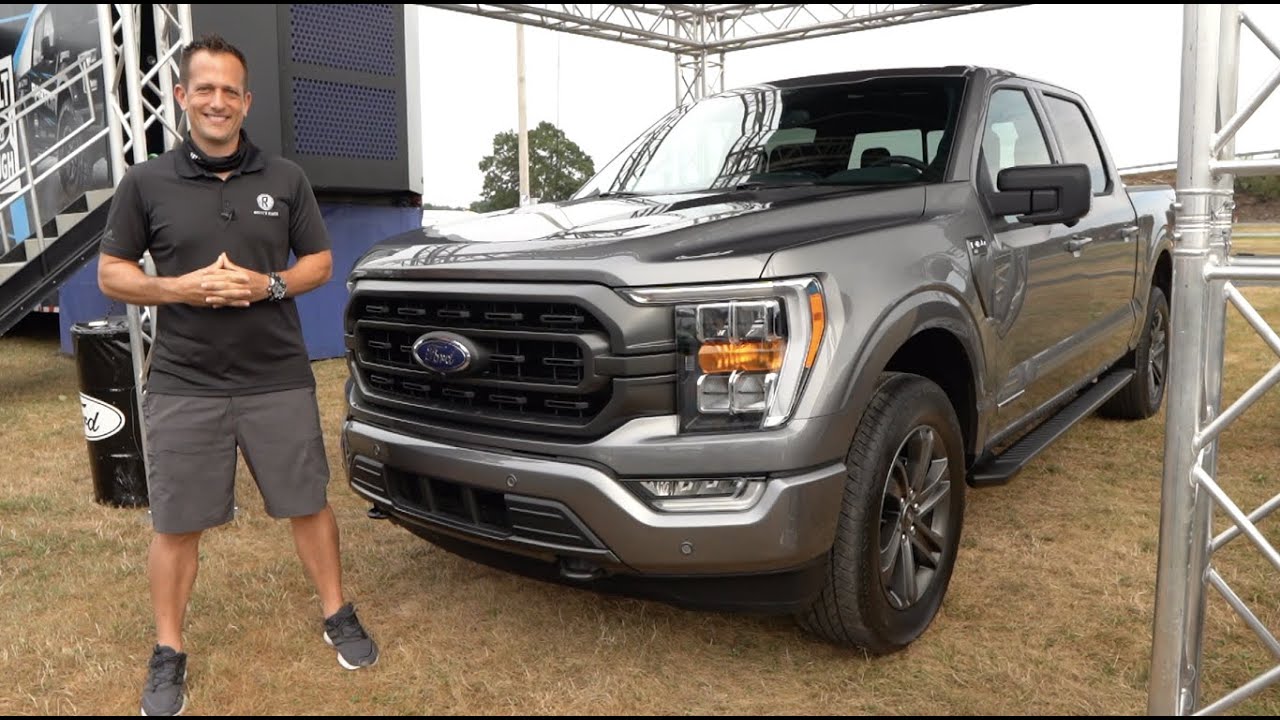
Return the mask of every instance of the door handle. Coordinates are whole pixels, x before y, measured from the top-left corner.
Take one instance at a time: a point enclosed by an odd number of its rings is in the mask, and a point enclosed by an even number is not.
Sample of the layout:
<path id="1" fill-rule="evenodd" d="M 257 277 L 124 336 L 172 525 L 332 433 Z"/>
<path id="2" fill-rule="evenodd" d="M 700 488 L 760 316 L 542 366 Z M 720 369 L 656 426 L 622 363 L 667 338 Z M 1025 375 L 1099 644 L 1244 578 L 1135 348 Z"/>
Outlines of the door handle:
<path id="1" fill-rule="evenodd" d="M 1082 250 L 1087 245 L 1093 241 L 1092 237 L 1082 236 L 1071 237 L 1065 244 L 1065 247 L 1068 252 L 1076 253 Z"/>
<path id="2" fill-rule="evenodd" d="M 1140 232 L 1140 227 L 1135 225 L 1129 225 L 1121 229 L 1122 234 L 1125 242 L 1129 242 Z"/>

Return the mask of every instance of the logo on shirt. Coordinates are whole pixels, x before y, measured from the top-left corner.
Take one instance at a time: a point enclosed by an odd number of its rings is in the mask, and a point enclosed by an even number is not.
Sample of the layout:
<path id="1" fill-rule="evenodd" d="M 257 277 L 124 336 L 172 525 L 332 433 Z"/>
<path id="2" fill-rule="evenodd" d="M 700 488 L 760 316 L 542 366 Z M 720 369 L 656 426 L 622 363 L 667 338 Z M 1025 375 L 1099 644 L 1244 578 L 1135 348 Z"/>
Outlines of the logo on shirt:
<path id="1" fill-rule="evenodd" d="M 269 194 L 264 193 L 257 196 L 257 205 L 261 209 L 253 212 L 256 215 L 271 217 L 279 217 L 279 211 L 273 211 L 275 202 L 273 197 Z"/>

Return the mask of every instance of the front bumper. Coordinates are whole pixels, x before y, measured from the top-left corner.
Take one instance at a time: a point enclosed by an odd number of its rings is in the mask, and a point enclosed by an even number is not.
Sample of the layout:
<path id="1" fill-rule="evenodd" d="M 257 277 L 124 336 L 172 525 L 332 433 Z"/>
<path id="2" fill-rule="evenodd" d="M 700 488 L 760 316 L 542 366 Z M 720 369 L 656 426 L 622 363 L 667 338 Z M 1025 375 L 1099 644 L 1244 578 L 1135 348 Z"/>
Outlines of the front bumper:
<path id="1" fill-rule="evenodd" d="M 811 565 L 833 545 L 846 468 L 840 462 L 792 474 L 770 473 L 766 491 L 754 506 L 741 512 L 669 513 L 655 511 L 626 489 L 608 468 L 592 463 L 507 452 L 498 449 L 450 445 L 401 434 L 350 418 L 343 427 L 343 443 L 351 486 L 357 494 L 389 513 L 397 522 L 474 545 L 561 565 L 561 575 L 582 580 L 613 574 L 652 576 L 724 576 L 784 572 Z M 721 445 L 703 458 L 704 476 L 725 465 L 717 459 L 732 447 Z M 661 470 L 661 449 L 654 448 L 654 471 Z M 759 442 L 744 434 L 743 444 Z"/>

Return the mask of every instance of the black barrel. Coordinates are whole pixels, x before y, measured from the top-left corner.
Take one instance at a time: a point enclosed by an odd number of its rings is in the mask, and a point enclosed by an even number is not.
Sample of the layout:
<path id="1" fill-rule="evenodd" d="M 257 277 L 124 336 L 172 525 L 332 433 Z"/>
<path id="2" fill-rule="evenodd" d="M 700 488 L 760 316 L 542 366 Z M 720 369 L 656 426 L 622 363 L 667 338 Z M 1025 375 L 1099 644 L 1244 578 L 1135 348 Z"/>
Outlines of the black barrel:
<path id="1" fill-rule="evenodd" d="M 84 427 L 93 479 L 95 501 L 105 505 L 120 507 L 140 507 L 149 505 L 141 438 L 142 426 L 136 393 L 127 320 L 121 317 L 110 317 L 104 320 L 73 324 L 71 333 L 78 375 Z"/>

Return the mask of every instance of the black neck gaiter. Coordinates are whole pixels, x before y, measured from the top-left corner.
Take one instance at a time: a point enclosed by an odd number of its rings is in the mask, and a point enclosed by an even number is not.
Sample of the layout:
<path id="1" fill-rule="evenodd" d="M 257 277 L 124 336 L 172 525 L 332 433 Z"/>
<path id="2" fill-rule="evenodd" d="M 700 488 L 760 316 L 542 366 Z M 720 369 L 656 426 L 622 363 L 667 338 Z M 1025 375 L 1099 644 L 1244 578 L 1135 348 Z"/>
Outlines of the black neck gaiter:
<path id="1" fill-rule="evenodd" d="M 205 154 L 191 139 L 189 134 L 184 139 L 184 147 L 192 161 L 199 167 L 210 172 L 224 172 L 237 169 L 241 166 L 246 156 L 249 145 L 248 138 L 242 128 L 236 150 L 232 155 L 216 157 Z"/>

